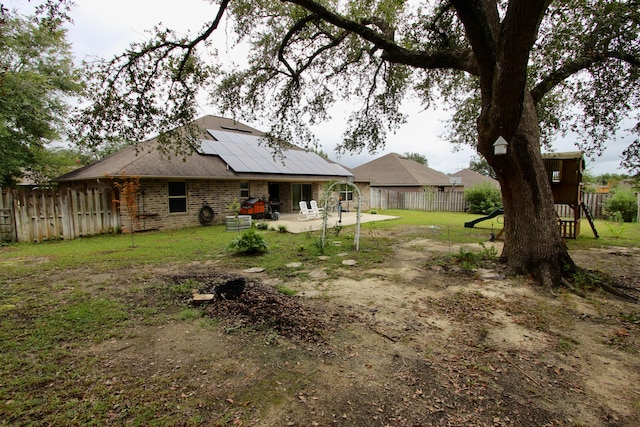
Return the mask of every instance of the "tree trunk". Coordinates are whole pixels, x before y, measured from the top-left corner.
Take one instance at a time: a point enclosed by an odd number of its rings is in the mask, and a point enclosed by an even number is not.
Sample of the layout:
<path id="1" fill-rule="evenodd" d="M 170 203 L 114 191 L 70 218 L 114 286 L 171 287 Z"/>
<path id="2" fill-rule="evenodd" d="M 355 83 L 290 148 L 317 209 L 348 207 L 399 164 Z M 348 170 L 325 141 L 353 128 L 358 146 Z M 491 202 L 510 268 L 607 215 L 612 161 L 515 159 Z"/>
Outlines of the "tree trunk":
<path id="1" fill-rule="evenodd" d="M 550 287 L 560 286 L 564 275 L 575 270 L 576 266 L 571 259 L 562 238 L 549 181 L 541 156 L 537 115 L 531 98 L 527 95 L 525 99 L 523 113 L 514 135 L 510 137 L 507 155 L 497 157 L 493 153 L 493 143 L 495 139 L 486 129 L 480 129 L 480 142 L 479 149 L 495 170 L 501 186 L 503 206 L 505 211 L 505 242 L 502 257 L 510 274 L 532 274 L 540 284 Z M 493 118 L 494 123 L 500 118 Z"/>

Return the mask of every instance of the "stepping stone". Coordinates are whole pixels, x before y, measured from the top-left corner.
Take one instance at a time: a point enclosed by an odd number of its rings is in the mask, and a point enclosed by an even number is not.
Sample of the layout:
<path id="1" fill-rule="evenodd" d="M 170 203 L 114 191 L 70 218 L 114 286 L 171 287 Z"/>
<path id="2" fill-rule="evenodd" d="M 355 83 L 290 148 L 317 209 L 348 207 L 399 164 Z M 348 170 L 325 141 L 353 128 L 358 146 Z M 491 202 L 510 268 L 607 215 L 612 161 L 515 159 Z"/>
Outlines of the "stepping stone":
<path id="1" fill-rule="evenodd" d="M 329 259 L 330 259 L 330 257 L 325 255 L 320 255 L 322 256 L 318 256 L 319 261 L 320 260 L 325 261 Z"/>
<path id="2" fill-rule="evenodd" d="M 288 268 L 298 268 L 302 266 L 302 263 L 300 262 L 293 262 L 286 264 L 287 269 Z"/>
<path id="3" fill-rule="evenodd" d="M 312 270 L 309 274 L 309 277 L 313 279 L 323 279 L 327 277 L 328 276 L 324 269 L 314 269 L 316 270 Z"/>
<path id="4" fill-rule="evenodd" d="M 265 271 L 265 269 L 260 267 L 254 267 L 252 268 L 251 268 L 243 270 L 244 272 L 249 273 L 260 273 Z"/>
<path id="5" fill-rule="evenodd" d="M 343 260 L 342 263 L 344 265 L 350 266 L 354 266 L 357 265 L 357 261 L 352 259 L 346 259 L 348 260 Z"/>

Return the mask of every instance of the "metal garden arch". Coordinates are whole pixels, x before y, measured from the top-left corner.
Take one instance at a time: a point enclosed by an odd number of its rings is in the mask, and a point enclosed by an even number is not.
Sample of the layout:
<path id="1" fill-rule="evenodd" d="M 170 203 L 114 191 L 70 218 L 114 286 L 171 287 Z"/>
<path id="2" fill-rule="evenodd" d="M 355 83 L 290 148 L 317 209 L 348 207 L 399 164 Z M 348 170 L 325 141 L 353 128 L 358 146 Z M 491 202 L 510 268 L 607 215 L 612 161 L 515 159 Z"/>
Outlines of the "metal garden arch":
<path id="1" fill-rule="evenodd" d="M 328 218 L 328 207 L 329 197 L 335 186 L 340 186 L 340 188 L 345 185 L 355 190 L 357 201 L 356 229 L 354 235 L 354 241 L 355 249 L 359 250 L 360 225 L 361 221 L 361 203 L 362 197 L 359 189 L 353 182 L 342 180 L 344 181 L 338 181 L 333 183 L 326 189 L 324 197 L 323 223 L 322 234 L 322 247 L 324 250 L 325 244 L 325 240 Z M 340 225 L 341 217 L 336 225 Z M 340 202 L 338 208 L 341 209 Z"/>

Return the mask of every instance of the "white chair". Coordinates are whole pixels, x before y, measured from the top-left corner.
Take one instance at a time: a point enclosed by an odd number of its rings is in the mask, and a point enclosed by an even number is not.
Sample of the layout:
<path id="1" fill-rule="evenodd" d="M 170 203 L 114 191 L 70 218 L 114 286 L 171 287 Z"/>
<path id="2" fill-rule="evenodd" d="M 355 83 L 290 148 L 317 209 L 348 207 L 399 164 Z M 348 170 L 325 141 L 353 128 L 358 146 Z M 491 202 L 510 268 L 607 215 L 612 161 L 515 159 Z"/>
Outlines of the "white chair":
<path id="1" fill-rule="evenodd" d="M 319 208 L 316 200 L 311 200 L 310 203 L 310 210 L 317 218 L 321 218 L 323 216 L 324 212 L 324 208 Z"/>
<path id="2" fill-rule="evenodd" d="M 308 209 L 306 201 L 300 201 L 299 204 L 300 209 L 298 215 L 298 220 L 307 220 L 312 219 L 318 217 L 312 211 Z"/>

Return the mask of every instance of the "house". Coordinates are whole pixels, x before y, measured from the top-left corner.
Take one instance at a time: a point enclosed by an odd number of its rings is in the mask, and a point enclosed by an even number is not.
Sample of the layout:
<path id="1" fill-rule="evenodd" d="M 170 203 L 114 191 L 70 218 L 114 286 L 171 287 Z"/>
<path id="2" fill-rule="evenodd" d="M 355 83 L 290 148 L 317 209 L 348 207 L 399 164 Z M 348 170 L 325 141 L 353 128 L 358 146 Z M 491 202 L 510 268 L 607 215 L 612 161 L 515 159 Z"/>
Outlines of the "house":
<path id="1" fill-rule="evenodd" d="M 160 151 L 158 137 L 123 149 L 95 163 L 56 178 L 60 188 L 113 188 L 113 179 L 124 176 L 140 178 L 137 200 L 137 219 L 134 230 L 173 229 L 200 225 L 203 207 L 208 205 L 214 213 L 211 223 L 223 223 L 226 215 L 232 215 L 232 205 L 256 199 L 270 201 L 269 205 L 282 212 L 296 212 L 301 200 L 319 199 L 324 185 L 331 181 L 353 179 L 352 173 L 338 164 L 295 146 L 287 146 L 279 157 L 266 143 L 263 132 L 231 119 L 207 115 L 194 121 L 199 133 L 199 140 L 192 153 L 185 155 L 169 155 Z M 122 230 L 130 230 L 131 224 L 125 209 L 120 209 Z"/>
<path id="2" fill-rule="evenodd" d="M 451 191 L 455 188 L 448 175 L 396 153 L 391 153 L 351 169 L 355 176 L 356 181 L 370 181 L 371 189 L 381 189 L 401 192 L 444 191 Z"/>
<path id="3" fill-rule="evenodd" d="M 463 169 L 452 174 L 450 176 L 460 178 L 460 182 L 456 185 L 460 185 L 466 189 L 482 184 L 487 183 L 497 188 L 500 188 L 499 182 L 497 180 L 473 170 L 466 168 L 468 169 Z"/>

